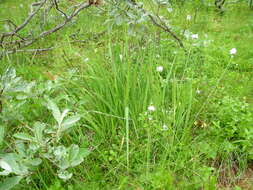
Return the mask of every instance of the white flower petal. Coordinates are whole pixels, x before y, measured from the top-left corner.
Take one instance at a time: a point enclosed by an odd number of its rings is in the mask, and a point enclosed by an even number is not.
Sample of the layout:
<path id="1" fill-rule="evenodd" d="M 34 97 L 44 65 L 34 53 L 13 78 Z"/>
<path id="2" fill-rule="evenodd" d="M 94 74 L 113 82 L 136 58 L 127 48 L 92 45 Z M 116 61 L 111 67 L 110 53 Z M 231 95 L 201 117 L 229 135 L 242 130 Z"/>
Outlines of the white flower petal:
<path id="1" fill-rule="evenodd" d="M 168 130 L 168 126 L 164 124 L 162 127 L 162 128 L 164 131 Z"/>
<path id="2" fill-rule="evenodd" d="M 122 62 L 123 59 L 123 55 L 121 54 L 120 53 L 119 57 Z"/>
<path id="3" fill-rule="evenodd" d="M 236 48 L 232 48 L 230 51 L 231 56 L 232 55 L 235 55 L 237 53 L 237 49 Z"/>
<path id="4" fill-rule="evenodd" d="M 155 107 L 153 105 L 149 105 L 151 106 L 148 106 L 148 111 L 152 111 L 151 112 L 155 111 Z"/>
<path id="5" fill-rule="evenodd" d="M 173 9 L 170 7 L 166 9 L 168 10 L 167 11 L 171 13 L 172 11 L 173 13 Z"/>
<path id="6" fill-rule="evenodd" d="M 193 39 L 198 39 L 199 35 L 198 37 L 198 34 L 192 34 L 191 37 Z"/>
<path id="7" fill-rule="evenodd" d="M 158 66 L 156 69 L 157 72 L 162 72 L 163 70 L 163 66 Z"/>
<path id="8" fill-rule="evenodd" d="M 192 16 L 191 15 L 187 15 L 186 19 L 189 20 L 193 19 L 192 18 Z"/>

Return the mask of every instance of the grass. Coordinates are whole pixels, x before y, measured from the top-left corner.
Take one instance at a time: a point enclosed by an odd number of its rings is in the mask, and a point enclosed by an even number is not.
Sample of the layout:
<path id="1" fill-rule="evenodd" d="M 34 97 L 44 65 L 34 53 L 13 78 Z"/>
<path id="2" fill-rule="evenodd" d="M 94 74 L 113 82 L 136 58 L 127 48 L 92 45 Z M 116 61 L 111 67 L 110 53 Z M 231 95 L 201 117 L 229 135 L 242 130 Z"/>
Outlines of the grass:
<path id="1" fill-rule="evenodd" d="M 96 8 L 81 14 L 78 21 L 60 32 L 38 42 L 34 47 L 45 47 L 56 46 L 54 50 L 39 55 L 21 54 L 11 55 L 0 60 L 0 74 L 10 65 L 16 68 L 18 74 L 29 81 L 36 81 L 39 86 L 45 81 L 60 78 L 59 86 L 50 96 L 63 107 L 68 107 L 80 114 L 82 118 L 75 130 L 63 139 L 65 144 L 75 143 L 93 150 L 81 165 L 73 169 L 74 176 L 68 182 L 58 181 L 55 169 L 48 164 L 44 165 L 32 177 L 29 185 L 24 181 L 15 189 L 48 189 L 53 190 L 70 189 L 131 189 L 136 190 L 171 189 L 204 190 L 225 189 L 252 189 L 252 135 L 250 129 L 252 123 L 252 95 L 253 87 L 251 82 L 253 55 L 252 43 L 253 39 L 252 10 L 242 3 L 228 5 L 223 16 L 216 13 L 213 7 L 197 7 L 190 3 L 181 8 L 176 6 L 171 14 L 162 9 L 162 14 L 171 19 L 171 24 L 198 34 L 199 40 L 184 40 L 189 53 L 185 55 L 166 34 L 151 25 L 149 31 L 142 36 L 129 36 L 127 26 L 115 27 L 112 32 L 106 32 L 96 37 L 102 31 L 106 31 L 106 25 L 102 25 L 108 15 L 101 17 L 94 15 Z M 20 111 L 28 124 L 37 121 L 50 121 L 40 101 L 29 101 Z M 0 18 L 14 18 L 17 23 L 21 21 L 25 11 L 17 8 L 16 2 L 2 1 L 0 5 Z M 11 135 L 23 124 L 18 120 L 7 126 L 10 131 L 6 134 L 3 150 L 10 145 L 13 139 Z M 71 34 L 75 34 L 82 39 L 88 39 L 86 43 L 71 43 Z M 232 58 L 228 51 L 235 47 L 238 53 Z M 13 17 L 7 9 L 11 7 L 17 10 Z M 185 19 L 187 15 L 195 16 L 190 22 Z M 156 71 L 157 66 L 163 66 L 164 70 L 160 72 Z M 150 105 L 155 106 L 155 111 L 147 111 Z M 246 135 L 245 128 L 249 129 Z"/>

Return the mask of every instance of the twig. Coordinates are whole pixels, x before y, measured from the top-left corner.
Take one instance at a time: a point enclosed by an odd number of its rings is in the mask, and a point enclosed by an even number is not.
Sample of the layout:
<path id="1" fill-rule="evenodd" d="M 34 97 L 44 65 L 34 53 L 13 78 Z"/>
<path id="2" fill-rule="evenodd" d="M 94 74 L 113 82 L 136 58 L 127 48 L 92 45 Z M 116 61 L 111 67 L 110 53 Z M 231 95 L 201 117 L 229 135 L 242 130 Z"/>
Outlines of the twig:
<path id="1" fill-rule="evenodd" d="M 169 33 L 179 44 L 181 48 L 185 48 L 184 47 L 182 40 L 173 32 L 172 31 L 165 23 L 164 24 L 160 24 L 156 21 L 155 17 L 149 14 L 150 15 L 148 15 L 151 20 L 152 20 L 153 24 L 159 27 L 164 30 L 164 31 Z M 158 15 L 158 17 L 161 22 L 163 22 L 165 21 L 162 21 L 160 17 Z"/>
<path id="2" fill-rule="evenodd" d="M 156 17 L 143 8 L 138 6 L 138 4 L 134 1 L 136 0 L 128 0 L 132 5 L 139 8 L 142 12 L 148 16 L 154 25 L 160 28 L 171 35 L 178 43 L 181 48 L 185 49 L 182 41 L 166 24 L 158 15 L 156 19 Z M 157 18 L 160 20 L 160 24 L 158 21 L 157 23 Z"/>
<path id="3" fill-rule="evenodd" d="M 56 10 L 65 16 L 65 20 L 61 23 L 55 26 L 55 27 L 45 31 L 43 31 L 38 35 L 32 38 L 31 35 L 24 38 L 17 34 L 20 30 L 24 29 L 27 25 L 45 4 L 48 0 L 44 0 L 39 2 L 31 4 L 31 10 L 29 15 L 22 24 L 14 29 L 13 31 L 0 34 L 0 46 L 4 49 L 0 57 L 1 58 L 5 55 L 18 52 L 27 52 L 31 51 L 35 52 L 42 51 L 47 51 L 52 49 L 50 48 L 41 49 L 27 50 L 22 50 L 22 48 L 29 46 L 40 39 L 41 39 L 51 34 L 56 32 L 64 27 L 69 23 L 71 22 L 73 18 L 77 16 L 82 10 L 87 8 L 91 6 L 90 2 L 85 2 L 77 4 L 72 12 L 69 16 L 60 9 L 57 3 L 57 0 L 53 0 L 54 6 Z M 13 37 L 13 35 L 21 39 L 19 40 L 13 40 L 6 42 L 4 42 L 5 39 L 9 37 Z M 34 12 L 33 10 L 33 6 L 39 6 Z M 4 47 L 7 45 L 8 46 L 12 46 L 12 48 L 8 48 Z M 14 44 L 15 45 L 17 46 L 13 48 Z"/>
<path id="4" fill-rule="evenodd" d="M 24 28 L 32 19 L 39 11 L 46 2 L 48 0 L 44 0 L 44 1 L 40 3 L 38 9 L 37 7 L 36 11 L 33 12 L 31 7 L 31 11 L 29 15 L 22 24 L 15 28 L 15 30 L 10 32 L 3 33 L 0 41 L 0 45 L 2 43 L 5 37 L 12 36 L 14 35 Z M 35 4 L 30 5 L 32 6 Z"/>
<path id="5" fill-rule="evenodd" d="M 50 51 L 59 47 L 63 45 L 58 45 L 60 46 L 56 46 L 48 48 L 32 49 L 17 49 L 11 50 L 4 52 L 6 54 L 21 53 L 23 52 L 32 53 L 36 52 L 34 53 L 36 54 L 40 52 Z M 67 43 L 86 43 L 92 40 L 95 40 L 106 33 L 106 31 L 102 31 L 104 32 L 101 32 L 97 34 L 91 38 L 90 38 L 83 40 L 74 40 Z M 0 55 L 0 59 L 1 57 L 2 56 L 4 55 Z"/>
<path id="6" fill-rule="evenodd" d="M 63 16 L 64 14 L 65 19 L 69 19 L 68 18 L 67 14 L 60 9 L 58 5 L 57 0 L 54 0 L 55 7 L 57 11 L 59 11 Z"/>
<path id="7" fill-rule="evenodd" d="M 84 9 L 89 7 L 91 6 L 90 4 L 85 2 L 85 3 L 80 4 L 80 6 L 74 11 L 73 12 L 63 23 L 59 24 L 55 27 L 47 31 L 42 32 L 39 36 L 26 44 L 25 44 L 21 47 L 26 47 L 30 45 L 36 41 L 44 37 L 61 29 L 67 24 L 76 16 Z"/>
<path id="8" fill-rule="evenodd" d="M 0 20 L 0 22 L 6 22 L 13 25 L 16 29 L 17 27 L 17 26 L 14 22 L 9 19 L 3 19 L 5 20 Z"/>
<path id="9" fill-rule="evenodd" d="M 51 47 L 49 48 L 34 49 L 21 49 L 8 51 L 5 53 L 10 54 L 18 52 L 32 52 L 30 53 L 35 52 L 35 53 L 40 52 L 49 51 L 55 49 L 55 47 Z"/>

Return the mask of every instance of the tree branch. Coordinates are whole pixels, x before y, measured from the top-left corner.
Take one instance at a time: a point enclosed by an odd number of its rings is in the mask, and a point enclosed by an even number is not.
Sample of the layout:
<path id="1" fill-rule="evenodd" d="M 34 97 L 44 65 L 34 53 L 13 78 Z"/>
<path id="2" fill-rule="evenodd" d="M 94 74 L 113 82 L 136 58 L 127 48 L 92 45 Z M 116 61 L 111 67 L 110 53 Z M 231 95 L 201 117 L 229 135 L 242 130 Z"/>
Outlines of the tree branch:
<path id="1" fill-rule="evenodd" d="M 3 51 L 1 55 L 0 54 L 0 58 L 5 55 L 17 52 L 26 52 L 27 50 L 23 50 L 21 49 L 31 45 L 35 42 L 51 34 L 56 32 L 64 27 L 73 20 L 73 18 L 77 16 L 81 11 L 93 5 L 88 2 L 86 2 L 80 3 L 74 6 L 73 10 L 69 16 L 59 8 L 57 1 L 58 0 L 52 0 L 51 2 L 55 8 L 61 15 L 64 15 L 65 19 L 63 22 L 48 30 L 44 31 L 43 31 L 33 38 L 31 34 L 30 34 L 25 37 L 22 37 L 17 33 L 22 30 L 28 25 L 35 15 L 37 15 L 42 8 L 44 8 L 45 5 L 48 0 L 42 0 L 42 1 L 31 4 L 30 13 L 28 17 L 26 18 L 22 24 L 16 27 L 13 31 L 0 34 L 0 45 L 3 49 Z M 33 51 L 41 51 L 50 50 L 47 48 L 43 49 L 40 49 L 36 50 L 36 49 Z M 11 39 L 15 36 L 20 39 Z M 35 6 L 38 6 L 34 12 L 33 10 Z M 4 40 L 9 38 L 9 41 Z M 51 7 L 52 4 L 49 6 Z"/>
<path id="2" fill-rule="evenodd" d="M 171 35 L 178 43 L 181 48 L 185 49 L 182 41 L 166 24 L 161 18 L 162 17 L 156 16 L 155 16 L 152 14 L 148 12 L 148 11 L 141 7 L 139 7 L 135 0 L 128 0 L 131 4 L 139 9 L 150 18 L 150 19 L 154 25 L 160 28 Z M 158 19 L 160 22 L 160 23 L 156 20 Z"/>

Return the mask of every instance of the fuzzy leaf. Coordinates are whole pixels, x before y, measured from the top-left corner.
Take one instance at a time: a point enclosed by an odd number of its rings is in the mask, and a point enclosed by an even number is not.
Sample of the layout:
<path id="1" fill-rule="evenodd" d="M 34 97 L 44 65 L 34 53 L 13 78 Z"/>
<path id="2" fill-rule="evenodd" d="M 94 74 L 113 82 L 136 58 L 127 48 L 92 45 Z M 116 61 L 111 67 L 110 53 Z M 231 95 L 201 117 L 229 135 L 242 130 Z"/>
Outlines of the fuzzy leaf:
<path id="1" fill-rule="evenodd" d="M 6 170 L 12 171 L 10 170 L 12 170 L 9 164 L 5 162 L 5 161 L 1 159 L 0 162 L 0 167 Z"/>
<path id="2" fill-rule="evenodd" d="M 80 120 L 80 117 L 78 116 L 75 116 L 71 117 L 65 120 L 62 125 L 62 131 L 64 131 L 68 129 L 73 126 L 76 122 Z"/>
<path id="3" fill-rule="evenodd" d="M 90 151 L 86 148 L 80 148 L 79 152 L 79 156 L 83 158 L 89 155 L 90 153 Z"/>
<path id="4" fill-rule="evenodd" d="M 28 174 L 28 168 L 24 165 L 18 163 L 18 159 L 19 159 L 18 155 L 14 153 L 7 153 L 2 155 L 1 159 L 9 165 L 12 171 L 12 173 L 14 173 L 18 175 L 24 175 Z"/>
<path id="5" fill-rule="evenodd" d="M 73 174 L 68 172 L 69 171 L 62 171 L 58 173 L 58 177 L 64 180 L 65 181 L 70 179 L 71 178 Z"/>
<path id="6" fill-rule="evenodd" d="M 66 116 L 69 111 L 70 110 L 66 109 L 62 112 L 61 116 L 60 121 L 61 124 L 63 120 Z"/>
<path id="7" fill-rule="evenodd" d="M 0 159 L 0 168 L 1 168 L 5 171 L 1 172 L 0 171 L 0 175 L 7 175 L 12 172 L 12 169 L 10 165 L 2 159 Z"/>
<path id="8" fill-rule="evenodd" d="M 39 158 L 36 158 L 32 160 L 31 159 L 30 164 L 33 166 L 37 166 L 41 164 L 42 162 L 43 161 Z"/>
<path id="9" fill-rule="evenodd" d="M 52 112 L 53 116 L 59 125 L 61 124 L 61 113 L 58 107 L 53 101 L 49 100 L 48 101 L 48 105 L 47 103 L 48 109 L 52 110 Z"/>
<path id="10" fill-rule="evenodd" d="M 43 132 L 45 128 L 45 124 L 40 122 L 36 122 L 34 125 L 34 134 L 37 141 L 41 143 L 43 140 Z"/>
<path id="11" fill-rule="evenodd" d="M 16 185 L 19 183 L 22 178 L 21 176 L 16 176 L 14 177 L 10 177 L 6 179 L 5 180 L 4 182 L 0 184 L 0 190 L 7 190 L 11 189 Z"/>
<path id="12" fill-rule="evenodd" d="M 79 165 L 82 161 L 83 163 L 83 158 L 79 156 L 79 152 L 80 152 L 78 145 L 74 145 L 74 144 L 70 146 L 69 149 L 69 161 L 71 166 L 73 167 Z"/>
<path id="13" fill-rule="evenodd" d="M 74 167 L 80 164 L 84 161 L 84 157 L 88 156 L 90 153 L 90 151 L 88 149 L 84 148 L 79 148 L 79 152 L 77 156 L 76 155 L 75 159 L 72 159 L 71 162 L 71 166 Z"/>
<path id="14" fill-rule="evenodd" d="M 79 153 L 79 149 L 78 145 L 73 144 L 68 148 L 69 150 L 69 154 L 70 158 L 69 156 L 70 161 L 75 160 L 77 157 Z"/>

